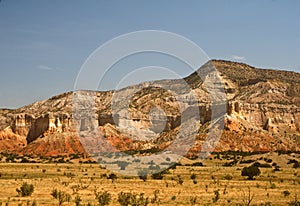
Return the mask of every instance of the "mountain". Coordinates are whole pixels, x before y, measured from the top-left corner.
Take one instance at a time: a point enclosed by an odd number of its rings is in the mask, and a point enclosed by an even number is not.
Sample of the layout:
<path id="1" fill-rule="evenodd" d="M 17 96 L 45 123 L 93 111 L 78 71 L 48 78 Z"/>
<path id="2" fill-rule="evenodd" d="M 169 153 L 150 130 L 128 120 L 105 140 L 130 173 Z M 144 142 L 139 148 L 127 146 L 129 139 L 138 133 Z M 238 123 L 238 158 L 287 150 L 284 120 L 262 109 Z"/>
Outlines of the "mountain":
<path id="1" fill-rule="evenodd" d="M 0 110 L 0 152 L 4 152 L 24 154 L 33 154 L 41 156 L 67 155 L 81 153 L 90 153 L 94 148 L 96 140 L 101 147 L 101 151 L 111 151 L 111 145 L 115 151 L 139 152 L 144 151 L 157 151 L 168 148 L 178 136 L 190 136 L 195 129 L 195 139 L 191 145 L 186 156 L 193 157 L 207 146 L 215 151 L 242 151 L 246 152 L 259 151 L 300 151 L 300 74 L 295 72 L 256 68 L 246 64 L 221 60 L 212 60 L 203 65 L 198 71 L 181 80 L 161 80 L 134 85 L 117 91 L 79 91 L 66 93 L 13 110 L 5 109 Z M 214 131 L 219 130 L 220 138 L 210 139 L 208 131 Z M 94 140 L 91 136 L 91 132 L 100 133 L 101 138 Z M 220 118 L 225 122 L 211 123 Z M 213 67 L 218 71 L 211 71 Z M 170 91 L 175 91 L 176 96 Z"/>

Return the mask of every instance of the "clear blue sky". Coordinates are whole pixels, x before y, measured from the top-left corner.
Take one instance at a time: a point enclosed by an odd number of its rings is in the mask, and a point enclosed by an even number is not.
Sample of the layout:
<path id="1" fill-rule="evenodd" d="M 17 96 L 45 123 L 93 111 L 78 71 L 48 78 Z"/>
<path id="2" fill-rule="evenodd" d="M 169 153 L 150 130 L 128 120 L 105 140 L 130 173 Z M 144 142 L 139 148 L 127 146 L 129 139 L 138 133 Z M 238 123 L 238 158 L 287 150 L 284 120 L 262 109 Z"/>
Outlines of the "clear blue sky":
<path id="1" fill-rule="evenodd" d="M 99 46 L 109 40 L 122 34 L 139 30 L 162 30 L 176 33 L 184 36 L 195 42 L 207 53 L 210 58 L 236 60 L 241 61 L 258 67 L 300 71 L 300 1 L 270 1 L 264 0 L 242 1 L 203 1 L 197 0 L 193 1 L 159 0 L 144 1 L 140 0 L 115 1 L 111 0 L 103 1 L 53 0 L 49 1 L 31 0 L 18 1 L 8 0 L 1 0 L 0 9 L 0 107 L 14 108 L 64 92 L 72 90 L 77 73 L 87 57 Z"/>

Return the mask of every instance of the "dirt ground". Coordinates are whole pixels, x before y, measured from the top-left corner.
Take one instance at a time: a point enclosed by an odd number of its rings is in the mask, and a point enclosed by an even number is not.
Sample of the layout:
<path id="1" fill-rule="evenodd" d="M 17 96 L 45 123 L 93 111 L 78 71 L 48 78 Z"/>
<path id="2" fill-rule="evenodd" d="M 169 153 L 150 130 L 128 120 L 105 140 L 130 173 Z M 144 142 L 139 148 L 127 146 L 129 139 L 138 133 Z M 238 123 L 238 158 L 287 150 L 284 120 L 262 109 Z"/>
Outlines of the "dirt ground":
<path id="1" fill-rule="evenodd" d="M 231 166 L 224 166 L 224 163 L 233 161 L 233 157 L 225 157 L 221 155 L 214 155 L 203 162 L 204 166 L 191 166 L 195 161 L 183 159 L 182 164 L 174 169 L 170 169 L 164 176 L 162 180 L 156 180 L 149 176 L 145 182 L 138 177 L 126 177 L 118 174 L 114 182 L 106 177 L 112 172 L 102 168 L 99 164 L 45 163 L 0 163 L 0 205 L 59 205 L 58 200 L 54 198 L 51 194 L 54 189 L 65 192 L 71 196 L 70 202 L 65 202 L 61 205 L 75 205 L 75 197 L 81 197 L 80 205 L 97 205 L 98 203 L 95 197 L 95 191 L 108 191 L 111 195 L 112 199 L 109 205 L 120 205 L 117 200 L 119 192 L 144 193 L 144 198 L 149 197 L 149 205 L 288 205 L 289 202 L 295 201 L 296 195 L 300 200 L 300 168 L 293 168 L 293 164 L 286 164 L 291 159 L 298 159 L 299 157 L 292 154 L 287 155 L 269 154 L 245 156 L 243 157 L 235 156 L 234 158 L 239 160 L 238 164 Z M 261 174 L 253 180 L 247 180 L 247 177 L 241 176 L 241 170 L 252 163 L 244 164 L 241 160 L 245 161 L 247 160 L 265 163 L 267 160 L 271 166 L 275 161 L 279 171 L 274 171 L 274 165 L 270 168 L 260 168 Z M 30 197 L 20 197 L 16 190 L 25 182 L 34 185 L 34 191 Z M 154 193 L 158 194 L 155 199 Z"/>

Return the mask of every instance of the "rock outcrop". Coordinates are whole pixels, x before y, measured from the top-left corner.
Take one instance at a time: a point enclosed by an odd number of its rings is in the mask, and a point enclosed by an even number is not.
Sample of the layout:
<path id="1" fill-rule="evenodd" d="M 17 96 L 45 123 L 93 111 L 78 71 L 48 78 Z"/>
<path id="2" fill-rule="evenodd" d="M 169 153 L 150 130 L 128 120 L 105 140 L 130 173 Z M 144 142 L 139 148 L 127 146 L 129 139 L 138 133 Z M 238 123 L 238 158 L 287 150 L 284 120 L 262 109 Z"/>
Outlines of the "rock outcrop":
<path id="1" fill-rule="evenodd" d="M 238 150 L 245 151 L 262 151 L 291 150 L 300 151 L 300 74 L 293 72 L 254 68 L 245 64 L 219 60 L 214 60 L 204 65 L 201 69 L 214 65 L 218 72 L 222 84 L 215 92 L 221 92 L 223 85 L 226 95 L 226 99 L 211 99 L 207 82 L 214 82 L 214 74 L 202 80 L 196 72 L 181 80 L 163 80 L 143 83 L 114 92 L 82 91 L 65 93 L 15 110 L 0 109 L 0 151 L 31 153 L 48 156 L 61 154 L 65 155 L 73 153 L 85 153 L 86 151 L 82 146 L 79 133 L 86 134 L 90 131 L 99 131 L 118 150 L 137 150 L 164 149 L 173 142 L 181 126 L 190 119 L 195 118 L 199 123 L 198 133 L 195 141 L 188 155 L 192 156 L 199 153 L 208 137 L 207 133 L 213 112 L 226 108 L 225 123 L 221 138 L 215 146 L 216 151 Z M 211 101 L 217 102 L 212 112 Z M 176 97 L 172 94 L 173 90 L 177 92 Z M 185 84 L 180 83 L 184 80 Z"/>

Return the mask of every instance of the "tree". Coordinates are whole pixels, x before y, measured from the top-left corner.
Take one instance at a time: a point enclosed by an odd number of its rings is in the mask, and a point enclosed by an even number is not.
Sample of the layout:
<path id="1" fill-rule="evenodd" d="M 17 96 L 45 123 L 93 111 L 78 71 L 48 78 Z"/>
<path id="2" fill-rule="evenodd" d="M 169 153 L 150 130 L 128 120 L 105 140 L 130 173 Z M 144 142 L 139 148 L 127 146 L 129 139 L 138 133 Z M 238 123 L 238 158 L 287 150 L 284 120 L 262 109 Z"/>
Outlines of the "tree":
<path id="1" fill-rule="evenodd" d="M 111 179 L 113 184 L 117 178 L 117 175 L 113 173 L 112 173 L 108 175 L 107 179 Z"/>
<path id="2" fill-rule="evenodd" d="M 252 165 L 248 167 L 244 167 L 242 170 L 241 175 L 244 176 L 248 176 L 249 181 L 250 180 L 253 180 L 254 179 L 254 175 L 255 176 L 261 175 L 259 174 L 261 173 L 258 167 L 254 165 Z"/>
<path id="3" fill-rule="evenodd" d="M 143 180 L 145 182 L 146 182 L 148 174 L 148 170 L 146 169 L 142 169 L 144 170 L 139 170 L 138 173 L 139 178 Z"/>

